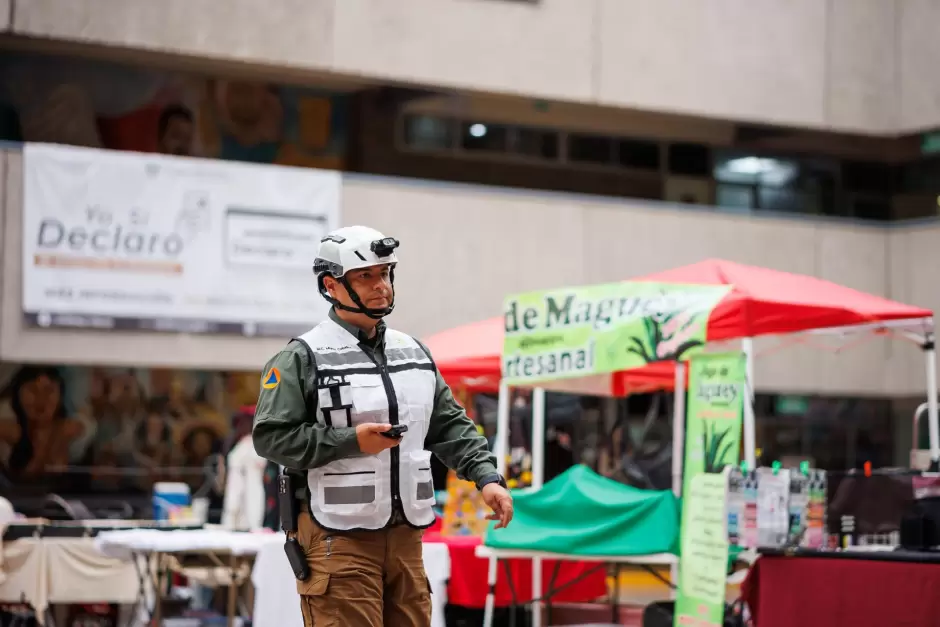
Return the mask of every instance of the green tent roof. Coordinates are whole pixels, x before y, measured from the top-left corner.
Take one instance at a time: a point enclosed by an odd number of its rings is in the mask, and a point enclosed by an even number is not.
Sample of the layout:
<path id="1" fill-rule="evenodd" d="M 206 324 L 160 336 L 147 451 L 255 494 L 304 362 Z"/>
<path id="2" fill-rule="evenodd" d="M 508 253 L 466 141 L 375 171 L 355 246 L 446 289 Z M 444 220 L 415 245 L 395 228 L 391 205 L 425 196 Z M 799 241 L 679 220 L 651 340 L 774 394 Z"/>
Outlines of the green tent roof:
<path id="1" fill-rule="evenodd" d="M 508 528 L 496 530 L 491 526 L 486 535 L 485 545 L 496 549 L 527 550 L 584 556 L 628 556 L 661 553 L 675 553 L 678 547 L 679 519 L 679 504 L 671 491 L 653 491 L 634 488 L 600 476 L 586 466 L 576 465 L 546 484 L 541 490 L 513 492 L 515 517 Z"/>

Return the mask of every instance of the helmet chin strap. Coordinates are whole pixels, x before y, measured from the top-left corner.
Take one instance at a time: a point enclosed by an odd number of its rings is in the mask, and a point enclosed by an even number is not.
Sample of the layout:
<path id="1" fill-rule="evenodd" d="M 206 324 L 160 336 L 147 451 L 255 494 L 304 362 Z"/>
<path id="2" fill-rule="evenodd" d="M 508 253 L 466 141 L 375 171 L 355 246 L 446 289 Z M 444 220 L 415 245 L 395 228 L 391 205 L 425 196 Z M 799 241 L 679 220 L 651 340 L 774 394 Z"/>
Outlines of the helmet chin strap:
<path id="1" fill-rule="evenodd" d="M 381 308 L 370 308 L 365 306 L 355 289 L 351 286 L 345 276 L 335 279 L 342 284 L 356 306 L 352 307 L 345 305 L 330 295 L 325 286 L 324 279 L 326 275 L 321 275 L 318 280 L 319 293 L 335 308 L 353 313 L 366 315 L 368 317 L 375 320 L 379 320 L 392 313 L 395 305 L 394 278 L 394 267 L 390 271 L 390 279 L 392 294 L 390 303 L 387 307 Z"/>

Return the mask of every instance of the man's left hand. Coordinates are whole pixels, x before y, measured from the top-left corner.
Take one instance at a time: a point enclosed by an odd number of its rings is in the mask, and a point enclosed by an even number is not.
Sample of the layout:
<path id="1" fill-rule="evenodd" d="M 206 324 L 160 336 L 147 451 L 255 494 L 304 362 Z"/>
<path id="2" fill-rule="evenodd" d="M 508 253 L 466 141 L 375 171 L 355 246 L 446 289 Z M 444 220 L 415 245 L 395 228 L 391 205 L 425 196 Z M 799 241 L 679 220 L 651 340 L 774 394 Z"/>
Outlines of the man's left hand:
<path id="1" fill-rule="evenodd" d="M 496 529 L 507 527 L 513 517 L 513 500 L 510 494 L 507 490 L 497 483 L 490 483 L 482 487 L 482 494 L 485 504 L 495 512 L 486 518 L 490 520 L 496 520 L 500 521 L 495 525 Z"/>

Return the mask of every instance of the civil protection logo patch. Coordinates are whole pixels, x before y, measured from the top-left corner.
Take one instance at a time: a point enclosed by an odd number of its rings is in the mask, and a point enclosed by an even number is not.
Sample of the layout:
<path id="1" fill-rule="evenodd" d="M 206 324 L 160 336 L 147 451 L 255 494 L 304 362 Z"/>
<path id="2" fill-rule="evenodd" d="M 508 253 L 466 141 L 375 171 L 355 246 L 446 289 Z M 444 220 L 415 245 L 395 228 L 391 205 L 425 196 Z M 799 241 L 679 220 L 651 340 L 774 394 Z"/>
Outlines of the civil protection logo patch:
<path id="1" fill-rule="evenodd" d="M 262 379 L 262 387 L 265 389 L 274 389 L 279 384 L 280 380 L 280 374 L 277 368 L 272 367 L 265 375 Z"/>

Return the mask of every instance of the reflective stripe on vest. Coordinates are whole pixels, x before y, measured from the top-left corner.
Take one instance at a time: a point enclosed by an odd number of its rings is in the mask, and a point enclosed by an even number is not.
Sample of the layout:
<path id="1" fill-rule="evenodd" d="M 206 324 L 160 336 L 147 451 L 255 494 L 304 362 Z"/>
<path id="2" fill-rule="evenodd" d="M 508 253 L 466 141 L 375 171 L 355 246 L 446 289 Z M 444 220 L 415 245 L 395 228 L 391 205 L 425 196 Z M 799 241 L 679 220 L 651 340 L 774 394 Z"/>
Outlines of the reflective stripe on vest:
<path id="1" fill-rule="evenodd" d="M 431 359 L 412 337 L 389 329 L 385 334 L 386 373 L 393 389 L 398 423 L 409 426 L 397 448 L 398 491 L 404 516 L 413 526 L 427 526 L 433 522 L 434 491 L 430 467 L 431 453 L 423 449 L 434 401 L 436 377 Z M 383 378 L 383 370 L 358 345 L 358 340 L 335 322 L 327 320 L 299 338 L 309 347 L 316 363 L 317 421 L 328 428 L 353 427 L 366 422 L 390 423 L 390 401 Z M 379 454 L 337 460 L 307 473 L 311 498 L 310 513 L 324 528 L 341 530 L 382 528 L 389 522 L 393 506 L 392 453 L 388 449 Z"/>

